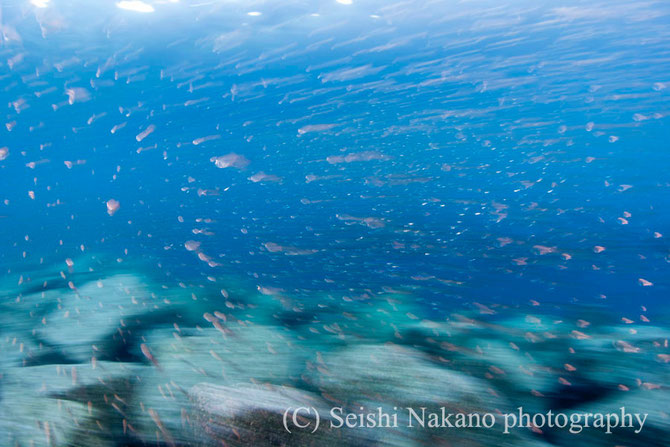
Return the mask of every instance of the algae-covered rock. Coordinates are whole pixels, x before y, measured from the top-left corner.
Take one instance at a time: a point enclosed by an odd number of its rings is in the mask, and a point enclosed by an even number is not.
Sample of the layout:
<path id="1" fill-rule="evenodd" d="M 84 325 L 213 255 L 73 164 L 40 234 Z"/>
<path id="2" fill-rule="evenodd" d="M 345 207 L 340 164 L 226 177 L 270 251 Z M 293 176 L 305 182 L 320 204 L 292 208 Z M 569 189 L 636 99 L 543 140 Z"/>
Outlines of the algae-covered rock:
<path id="1" fill-rule="evenodd" d="M 606 447 L 612 438 L 623 445 L 657 445 L 670 432 L 665 408 L 668 374 L 667 331 L 651 324 L 633 323 L 612 326 L 539 314 L 521 316 L 483 307 L 484 314 L 453 313 L 445 319 L 430 319 L 408 295 L 397 293 L 303 297 L 261 287 L 247 297 L 237 289 L 229 291 L 160 287 L 134 274 L 119 274 L 96 280 L 93 275 L 74 275 L 74 282 L 41 290 L 35 285 L 2 303 L 0 337 L 0 445 L 102 446 L 139 445 L 183 446 L 236 445 L 417 446 L 421 445 L 496 446 L 590 445 Z M 610 412 L 624 405 L 629 411 L 650 413 L 643 433 L 635 436 L 621 429 L 608 438 L 599 431 L 585 431 L 579 435 L 544 427 L 539 433 L 523 427 L 503 435 L 500 418 L 521 405 L 526 412 Z M 437 412 L 493 414 L 497 425 L 493 428 L 410 427 L 408 408 Z M 332 407 L 341 408 L 341 414 L 379 412 L 398 415 L 398 427 L 330 427 Z M 282 423 L 283 410 L 298 405 L 317 408 L 322 418 L 320 431 L 286 433 Z"/>
<path id="2" fill-rule="evenodd" d="M 36 335 L 46 344 L 57 347 L 69 358 L 81 362 L 87 361 L 93 357 L 114 359 L 118 351 L 123 349 L 132 339 L 133 335 L 130 331 L 143 325 L 151 327 L 152 321 L 165 305 L 151 292 L 142 278 L 134 275 L 120 274 L 96 281 L 86 282 L 77 289 L 68 291 L 59 295 L 57 308 L 46 314 L 36 328 Z"/>
<path id="3" fill-rule="evenodd" d="M 365 445 L 403 446 L 439 443 L 462 446 L 489 446 L 545 445 L 542 440 L 533 440 L 527 431 L 519 431 L 509 434 L 502 434 L 500 414 L 512 410 L 510 402 L 488 382 L 431 362 L 421 351 L 388 343 L 384 344 L 362 344 L 323 355 L 311 372 L 311 383 L 332 406 L 344 407 L 345 413 L 366 414 L 372 413 L 377 421 L 379 412 L 397 416 L 397 424 L 390 427 L 372 427 L 366 424 L 347 430 L 348 436 L 366 440 Z M 442 414 L 451 415 L 450 423 L 456 424 L 456 414 L 473 415 L 472 425 L 463 427 L 453 426 L 443 422 Z M 495 421 L 493 427 L 477 426 L 477 420 L 481 420 L 486 413 L 489 421 Z"/>
<path id="4" fill-rule="evenodd" d="M 407 406 L 435 403 L 474 409 L 504 409 L 506 404 L 490 390 L 485 382 L 449 369 L 439 367 L 429 362 L 421 352 L 394 344 L 362 344 L 331 353 L 319 359 L 312 370 L 311 380 L 315 386 L 336 399 L 345 402 L 353 402 L 360 400 L 387 402 Z"/>
<path id="5" fill-rule="evenodd" d="M 266 446 L 274 445 L 293 446 L 330 446 L 345 445 L 344 432 L 338 433 L 330 427 L 327 407 L 321 399 L 310 393 L 289 387 L 247 385 L 232 387 L 201 383 L 191 388 L 188 395 L 194 409 L 194 428 L 197 437 L 203 445 L 247 446 L 251 445 Z M 299 416 L 299 424 L 310 428 L 300 429 L 292 425 L 292 415 L 287 416 L 285 427 L 284 413 L 289 409 L 303 408 Z"/>
<path id="6" fill-rule="evenodd" d="M 133 387 L 134 366 L 121 363 L 99 362 L 95 365 L 48 365 L 29 367 L 17 367 L 5 369 L 0 380 L 1 397 L 0 402 L 0 445 L 37 446 L 66 446 L 115 445 L 115 440 L 123 436 L 123 416 L 127 409 L 127 403 Z"/>
<path id="7" fill-rule="evenodd" d="M 184 430 L 186 417 L 191 412 L 191 405 L 187 395 L 190 388 L 203 381 L 219 385 L 242 386 L 257 383 L 290 384 L 296 382 L 301 362 L 296 352 L 297 346 L 289 330 L 281 328 L 250 324 L 234 323 L 219 326 L 221 330 L 211 328 L 199 330 L 179 331 L 157 330 L 147 335 L 145 345 L 157 364 L 143 374 L 133 399 L 133 410 L 130 418 L 140 438 L 149 439 L 163 438 L 167 432 L 174 441 L 189 441 L 191 434 Z M 160 419 L 163 429 L 158 427 L 156 419 Z"/>
<path id="8" fill-rule="evenodd" d="M 253 311 L 249 316 L 255 322 L 272 325 L 278 325 L 291 329 L 300 337 L 318 342 L 322 346 L 339 346 L 357 340 L 372 342 L 381 342 L 392 340 L 399 342 L 403 331 L 421 321 L 423 311 L 412 299 L 412 295 L 395 293 L 372 294 L 366 293 L 359 296 L 340 296 L 332 294 L 320 294 L 315 296 L 295 297 L 288 296 L 281 291 L 267 290 L 260 288 L 264 293 L 254 294 L 246 298 Z"/>
<path id="9" fill-rule="evenodd" d="M 606 447 L 614 445 L 613 441 L 618 445 L 661 447 L 667 446 L 667 440 L 670 435 L 670 411 L 668 411 L 668 402 L 670 398 L 670 392 L 664 385 L 645 382 L 640 386 L 627 391 L 619 390 L 600 400 L 581 405 L 567 412 L 568 415 L 589 413 L 596 414 L 614 414 L 620 417 L 622 407 L 626 414 L 632 417 L 624 422 L 629 425 L 623 427 L 619 426 L 612 428 L 610 435 L 602 428 L 593 428 L 593 421 L 588 428 L 581 428 L 578 434 L 571 434 L 568 429 L 556 429 L 549 433 L 558 445 L 574 445 L 576 440 L 582 445 L 598 447 Z M 641 425 L 636 417 L 637 413 L 645 422 Z"/>

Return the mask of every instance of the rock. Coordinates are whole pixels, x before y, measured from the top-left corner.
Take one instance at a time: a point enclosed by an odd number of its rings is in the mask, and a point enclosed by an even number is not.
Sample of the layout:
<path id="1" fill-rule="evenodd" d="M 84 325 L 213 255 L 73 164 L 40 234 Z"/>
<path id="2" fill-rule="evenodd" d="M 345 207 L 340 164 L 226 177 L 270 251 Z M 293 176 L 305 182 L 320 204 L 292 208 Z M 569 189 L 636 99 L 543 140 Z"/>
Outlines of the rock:
<path id="1" fill-rule="evenodd" d="M 611 331 L 595 327 L 586 328 L 543 315 L 530 315 L 490 321 L 461 317 L 447 323 L 441 323 L 434 327 L 415 327 L 408 336 L 413 345 L 434 357 L 445 360 L 451 368 L 472 376 L 483 378 L 507 396 L 516 405 L 522 405 L 530 411 L 557 410 L 600 398 L 617 388 L 618 384 L 630 382 L 631 372 L 625 363 L 636 354 L 618 352 L 616 339 L 622 335 L 612 336 Z M 642 362 L 641 355 L 636 358 Z"/>
<path id="2" fill-rule="evenodd" d="M 168 432 L 175 442 L 189 442 L 191 434 L 184 432 L 184 415 L 191 411 L 187 394 L 189 389 L 198 383 L 206 381 L 221 385 L 250 385 L 255 383 L 290 384 L 296 382 L 303 363 L 296 352 L 299 348 L 288 330 L 276 327 L 238 323 L 225 324 L 224 332 L 212 328 L 197 330 L 182 330 L 180 336 L 178 331 L 157 330 L 147 335 L 146 345 L 158 366 L 153 366 L 143 375 L 134 399 L 133 411 L 130 417 L 141 439 L 155 440 L 157 435 L 163 437 Z M 155 421 L 157 416 L 165 430 L 159 429 Z M 156 418 L 150 414 L 149 409 L 155 413 Z"/>
<path id="3" fill-rule="evenodd" d="M 338 433 L 329 426 L 328 411 L 323 401 L 310 393 L 293 388 L 287 387 L 245 385 L 237 387 L 220 386 L 207 383 L 194 385 L 189 392 L 189 397 L 194 407 L 194 428 L 203 445 L 227 445 L 231 447 L 255 445 L 262 446 L 276 445 L 289 446 L 330 446 L 343 445 L 342 433 Z M 309 413 L 303 411 L 300 424 L 310 424 L 310 430 L 301 430 L 289 424 L 290 434 L 284 427 L 284 413 L 287 409 L 302 407 L 314 409 Z M 316 426 L 317 420 L 314 410 L 319 413 L 319 428 L 313 433 L 311 428 Z"/>
<path id="4" fill-rule="evenodd" d="M 12 325 L 13 329 L 32 329 L 33 326 L 39 323 L 42 318 L 50 312 L 57 308 L 60 297 L 68 292 L 66 289 L 50 289 L 24 295 L 19 295 L 7 300 L 0 305 L 2 312 L 0 317 L 4 322 L 12 321 Z"/>
<path id="5" fill-rule="evenodd" d="M 576 435 L 571 433 L 566 429 L 555 429 L 549 435 L 560 445 L 570 445 L 577 436 L 581 444 L 597 447 L 608 447 L 614 445 L 621 445 L 659 447 L 667 446 L 667 440 L 670 435 L 670 414 L 667 404 L 670 398 L 670 391 L 661 383 L 658 388 L 649 389 L 643 386 L 627 391 L 619 390 L 598 401 L 578 406 L 566 414 L 579 413 L 620 413 L 620 408 L 624 406 L 627 414 L 648 414 L 644 425 L 639 433 L 634 433 L 639 427 L 637 420 L 633 420 L 634 428 L 619 428 L 613 429 L 612 434 L 606 434 L 602 428 L 584 428 L 582 432 Z M 667 374 L 665 384 L 669 378 Z"/>
<path id="6" fill-rule="evenodd" d="M 314 385 L 337 400 L 351 403 L 362 400 L 394 403 L 403 406 L 434 404 L 456 405 L 473 410 L 488 408 L 503 410 L 506 405 L 503 400 L 493 394 L 485 382 L 445 368 L 441 368 L 429 362 L 425 356 L 418 351 L 393 344 L 376 345 L 362 344 L 331 353 L 315 363 L 311 377 Z"/>
<path id="7" fill-rule="evenodd" d="M 7 368 L 27 366 L 36 358 L 44 354 L 43 349 L 28 332 L 10 330 L 14 328 L 10 326 L 4 326 L 12 328 L 9 330 L 6 329 L 0 333 L 0 372 L 6 370 Z"/>
<path id="8" fill-rule="evenodd" d="M 314 297 L 302 300 L 279 297 L 272 297 L 274 301 L 279 300 L 284 304 L 283 309 L 274 311 L 273 315 L 275 323 L 292 329 L 301 338 L 321 351 L 343 347 L 350 343 L 382 343 L 388 341 L 404 343 L 402 334 L 406 328 L 416 325 L 421 319 L 422 312 L 416 304 L 412 303 L 409 296 L 394 294 L 379 295 L 351 298 L 335 297 L 330 295 Z"/>
<path id="9" fill-rule="evenodd" d="M 58 309 L 45 315 L 43 320 L 36 327 L 36 336 L 46 345 L 58 348 L 69 359 L 78 362 L 87 362 L 94 356 L 100 359 L 115 359 L 133 337 L 131 329 L 151 326 L 153 320 L 158 319 L 160 310 L 165 308 L 159 299 L 153 295 L 141 278 L 134 275 L 119 274 L 94 282 L 88 282 L 80 286 L 77 290 L 61 291 L 58 304 Z"/>
<path id="10" fill-rule="evenodd" d="M 541 440 L 533 441 L 525 431 L 519 431 L 506 435 L 502 433 L 500 417 L 496 416 L 498 426 L 491 428 L 420 427 L 415 421 L 413 427 L 408 427 L 409 413 L 407 408 L 411 408 L 420 413 L 423 407 L 429 413 L 440 413 L 443 407 L 447 413 L 490 413 L 494 415 L 513 410 L 512 406 L 503 395 L 487 382 L 460 372 L 441 367 L 429 361 L 427 356 L 419 351 L 388 343 L 383 345 L 362 344 L 324 355 L 322 360 L 316 362 L 309 381 L 331 405 L 344 407 L 347 412 L 362 413 L 375 412 L 381 407 L 384 413 L 398 413 L 398 428 L 354 428 L 347 436 L 366 440 L 365 445 L 405 446 L 444 443 L 448 445 L 469 446 L 494 445 L 500 446 L 535 445 L 545 445 Z"/>
<path id="11" fill-rule="evenodd" d="M 0 367 L 27 366 L 38 364 L 41 358 L 46 357 L 54 363 L 63 363 L 67 360 L 57 348 L 40 342 L 36 336 L 37 328 L 41 327 L 43 319 L 50 312 L 58 306 L 58 300 L 62 294 L 62 290 L 47 290 L 41 292 L 7 298 L 0 306 L 0 353 Z"/>
<path id="12" fill-rule="evenodd" d="M 37 446 L 93 445 L 115 446 L 115 440 L 123 437 L 123 416 L 132 388 L 133 366 L 118 363 L 99 362 L 94 369 L 91 365 L 47 365 L 23 368 L 19 367 L 9 368 L 4 371 L 0 383 L 1 394 L 0 407 L 0 445 Z"/>
<path id="13" fill-rule="evenodd" d="M 552 390 L 557 383 L 559 370 L 546 367 L 543 349 L 544 340 L 537 338 L 530 342 L 523 337 L 523 328 L 503 331 L 500 327 L 463 318 L 445 323 L 428 321 L 420 321 L 402 331 L 397 341 L 406 347 L 422 351 L 435 364 L 447 367 L 453 372 L 482 381 L 486 385 L 502 392 L 515 403 L 535 400 L 533 392 L 543 392 Z M 567 347 L 562 347 L 563 351 L 567 354 Z M 552 354 L 559 357 L 559 351 Z"/>

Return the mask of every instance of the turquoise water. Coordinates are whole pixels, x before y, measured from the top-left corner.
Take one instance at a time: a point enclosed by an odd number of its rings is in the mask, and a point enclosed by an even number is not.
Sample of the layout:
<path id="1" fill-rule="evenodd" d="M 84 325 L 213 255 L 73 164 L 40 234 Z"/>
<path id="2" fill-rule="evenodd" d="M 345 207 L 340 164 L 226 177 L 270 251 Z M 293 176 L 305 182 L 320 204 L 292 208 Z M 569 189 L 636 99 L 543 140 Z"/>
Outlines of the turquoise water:
<path id="1" fill-rule="evenodd" d="M 2 371 L 0 410 L 2 445 L 239 445 L 404 445 L 439 442 L 456 445 L 661 445 L 668 431 L 667 395 L 670 202 L 668 111 L 670 85 L 669 6 L 664 2 L 451 2 L 100 1 L 12 0 L 0 2 L 0 94 L 7 105 L 0 130 L 0 232 Z M 622 404 L 649 414 L 649 425 L 638 435 L 624 429 L 612 434 L 520 429 L 512 437 L 475 429 L 443 432 L 334 430 L 310 436 L 286 436 L 270 409 L 258 438 L 234 435 L 245 423 L 217 411 L 215 385 L 243 389 L 261 384 L 290 387 L 288 402 L 315 399 L 315 407 L 441 404 L 503 414 L 514 408 L 617 411 Z M 274 392 L 254 390 L 243 404 L 272 407 Z M 430 387 L 460 389 L 462 394 L 437 396 Z M 106 394 L 120 398 L 115 409 Z"/>

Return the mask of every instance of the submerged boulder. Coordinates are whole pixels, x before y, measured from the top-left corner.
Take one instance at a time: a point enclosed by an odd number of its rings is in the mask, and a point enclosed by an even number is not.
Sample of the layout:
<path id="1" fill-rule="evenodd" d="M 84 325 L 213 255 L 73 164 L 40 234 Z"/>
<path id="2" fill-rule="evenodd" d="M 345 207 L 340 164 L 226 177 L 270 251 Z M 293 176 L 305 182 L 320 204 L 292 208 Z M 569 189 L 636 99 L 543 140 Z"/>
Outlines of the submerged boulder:
<path id="1" fill-rule="evenodd" d="M 328 412 L 324 402 L 313 394 L 290 387 L 248 385 L 231 387 L 200 383 L 190 389 L 189 398 L 194 408 L 194 430 L 199 441 L 204 445 L 224 444 L 231 447 L 255 445 L 262 446 L 276 445 L 289 446 L 332 446 L 343 445 L 343 433 L 339 434 L 331 428 L 327 418 Z M 300 412 L 299 423 L 309 428 L 302 430 L 292 425 L 291 415 L 287 421 L 288 431 L 284 425 L 284 414 L 287 410 L 297 408 L 311 409 Z M 318 420 L 315 412 L 319 413 Z"/>
<path id="2" fill-rule="evenodd" d="M 570 445 L 575 438 L 585 445 L 597 447 L 610 447 L 616 440 L 616 445 L 659 447 L 667 446 L 667 440 L 670 435 L 670 412 L 667 404 L 670 398 L 670 390 L 663 384 L 654 384 L 644 381 L 640 386 L 627 391 L 619 390 L 603 399 L 578 406 L 566 414 L 570 415 L 578 413 L 607 414 L 611 413 L 619 416 L 623 407 L 627 415 L 631 415 L 631 420 L 626 416 L 624 421 L 625 427 L 619 426 L 612 428 L 611 434 L 606 433 L 604 428 L 593 428 L 593 421 L 589 427 L 577 428 L 578 434 L 570 433 L 568 429 L 556 429 L 547 434 L 559 445 Z M 635 415 L 639 415 L 644 421 L 642 425 Z M 584 424 L 582 417 L 579 423 Z"/>
<path id="3" fill-rule="evenodd" d="M 3 373 L 0 382 L 0 445 L 15 446 L 87 446 L 91 445 L 114 446 L 116 441 L 124 436 L 124 417 L 133 386 L 134 366 L 120 363 L 99 362 L 95 365 L 50 365 L 8 368 Z"/>
<path id="4" fill-rule="evenodd" d="M 133 338 L 132 330 L 150 326 L 166 306 L 150 291 L 144 279 L 138 276 L 127 274 L 119 274 L 96 281 L 87 282 L 76 289 L 64 291 L 58 298 L 58 307 L 45 315 L 36 329 L 36 336 L 46 345 L 56 347 L 69 359 L 79 362 L 89 361 L 91 357 L 106 359 L 115 359 L 121 353 Z"/>
<path id="5" fill-rule="evenodd" d="M 485 381 L 431 362 L 428 356 L 417 350 L 389 343 L 385 344 L 362 344 L 318 357 L 308 381 L 321 392 L 321 396 L 333 406 L 342 407 L 345 413 L 364 414 L 365 419 L 370 412 L 376 420 L 379 413 L 397 415 L 397 425 L 389 427 L 370 427 L 364 418 L 362 424 L 346 431 L 357 440 L 366 440 L 364 444 L 392 446 L 423 445 L 427 443 L 444 443 L 463 446 L 496 445 L 500 446 L 545 445 L 542 440 L 533 440 L 528 430 L 503 435 L 500 425 L 500 414 L 512 410 L 512 406 L 505 396 Z M 450 426 L 442 420 L 442 413 L 452 415 L 450 422 L 455 423 L 459 413 L 473 424 L 464 427 Z M 476 422 L 483 420 L 484 414 L 489 414 L 488 421 L 496 421 L 490 429 Z"/>
<path id="6" fill-rule="evenodd" d="M 244 386 L 263 383 L 290 384 L 296 381 L 301 363 L 296 344 L 289 331 L 281 328 L 239 323 L 218 326 L 222 329 L 183 329 L 179 331 L 157 330 L 147 334 L 145 346 L 155 362 L 142 376 L 133 399 L 133 410 L 129 417 L 139 437 L 144 440 L 155 440 L 157 436 L 161 438 L 171 438 L 176 442 L 189 442 L 193 435 L 186 429 L 188 416 L 191 412 L 191 403 L 188 397 L 188 390 L 200 382 L 206 381 L 217 385 Z"/>
<path id="7" fill-rule="evenodd" d="M 428 361 L 427 357 L 419 351 L 388 343 L 386 344 L 363 344 L 351 347 L 323 356 L 318 356 L 308 380 L 315 386 L 334 400 L 348 404 L 355 404 L 360 401 L 381 402 L 407 407 L 434 404 L 457 407 L 474 411 L 487 409 L 494 410 L 504 410 L 508 404 L 492 390 L 485 382 L 449 369 L 440 367 Z"/>

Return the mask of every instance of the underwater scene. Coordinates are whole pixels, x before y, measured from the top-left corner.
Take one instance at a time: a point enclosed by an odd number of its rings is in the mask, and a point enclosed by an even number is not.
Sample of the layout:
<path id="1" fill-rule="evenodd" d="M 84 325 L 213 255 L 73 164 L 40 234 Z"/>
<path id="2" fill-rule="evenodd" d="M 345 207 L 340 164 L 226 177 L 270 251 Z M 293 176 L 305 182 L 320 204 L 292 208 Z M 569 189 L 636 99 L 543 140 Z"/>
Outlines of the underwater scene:
<path id="1" fill-rule="evenodd" d="M 670 446 L 670 5 L 666 0 L 498 0 L 0 0 L 0 447 L 270 446 L 639 447 Z"/>

